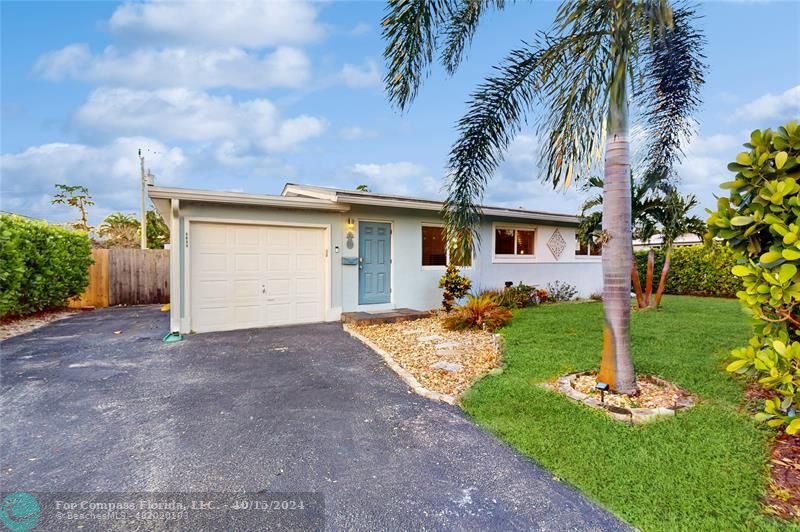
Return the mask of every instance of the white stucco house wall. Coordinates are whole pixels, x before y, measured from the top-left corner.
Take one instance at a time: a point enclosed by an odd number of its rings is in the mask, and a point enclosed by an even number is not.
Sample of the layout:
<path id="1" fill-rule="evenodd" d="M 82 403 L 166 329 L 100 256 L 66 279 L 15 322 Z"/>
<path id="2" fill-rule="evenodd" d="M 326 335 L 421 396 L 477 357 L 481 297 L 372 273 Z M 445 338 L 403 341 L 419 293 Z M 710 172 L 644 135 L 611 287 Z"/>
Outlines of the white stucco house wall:
<path id="1" fill-rule="evenodd" d="M 440 214 L 442 202 L 424 199 L 287 183 L 280 196 L 148 186 L 149 196 L 171 228 L 171 330 L 188 333 L 340 320 L 342 312 L 386 310 L 404 308 L 423 310 L 438 307 L 442 297 L 437 283 L 447 264 L 447 253 Z M 577 217 L 571 215 L 484 206 L 480 245 L 470 265 L 462 269 L 476 289 L 501 287 L 507 282 L 541 285 L 558 280 L 575 285 L 583 298 L 602 289 L 600 255 L 576 244 Z"/>

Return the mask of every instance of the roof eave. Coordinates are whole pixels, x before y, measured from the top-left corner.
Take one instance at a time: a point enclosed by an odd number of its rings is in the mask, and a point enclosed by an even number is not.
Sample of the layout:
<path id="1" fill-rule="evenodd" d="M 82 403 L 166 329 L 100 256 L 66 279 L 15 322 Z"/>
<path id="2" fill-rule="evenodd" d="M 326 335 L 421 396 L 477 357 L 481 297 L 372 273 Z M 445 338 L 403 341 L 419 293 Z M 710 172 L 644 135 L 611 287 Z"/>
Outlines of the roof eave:
<path id="1" fill-rule="evenodd" d="M 346 212 L 350 210 L 349 205 L 314 198 L 287 196 L 280 196 L 244 193 L 212 191 L 178 188 L 156 187 L 148 187 L 148 195 L 153 199 L 178 199 L 182 201 L 194 202 L 261 206 L 292 209 L 324 210 L 338 212 Z"/>

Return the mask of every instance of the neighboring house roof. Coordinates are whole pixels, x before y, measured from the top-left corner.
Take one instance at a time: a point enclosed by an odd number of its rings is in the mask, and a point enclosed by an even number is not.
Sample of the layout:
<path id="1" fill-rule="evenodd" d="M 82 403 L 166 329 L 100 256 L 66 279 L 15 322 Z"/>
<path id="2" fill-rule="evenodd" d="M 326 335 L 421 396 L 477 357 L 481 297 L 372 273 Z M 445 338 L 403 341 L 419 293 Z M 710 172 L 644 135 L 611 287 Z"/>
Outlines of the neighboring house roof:
<path id="1" fill-rule="evenodd" d="M 175 199 L 195 202 L 233 204 L 299 209 L 312 209 L 345 212 L 349 210 L 351 205 L 366 205 L 436 211 L 440 211 L 443 205 L 442 201 L 404 196 L 375 193 L 316 186 L 287 183 L 280 196 L 234 192 L 223 192 L 193 189 L 160 187 L 152 186 L 148 187 L 149 195 L 160 210 L 158 203 L 165 200 Z M 579 216 L 557 213 L 488 206 L 482 206 L 483 214 L 489 216 L 574 226 L 578 225 L 580 220 Z"/>
<path id="2" fill-rule="evenodd" d="M 703 239 L 697 235 L 687 233 L 676 238 L 673 244 L 675 246 L 683 246 L 698 245 L 703 243 Z M 633 240 L 633 247 L 660 247 L 663 243 L 663 236 L 659 234 L 656 234 L 647 241 Z"/>

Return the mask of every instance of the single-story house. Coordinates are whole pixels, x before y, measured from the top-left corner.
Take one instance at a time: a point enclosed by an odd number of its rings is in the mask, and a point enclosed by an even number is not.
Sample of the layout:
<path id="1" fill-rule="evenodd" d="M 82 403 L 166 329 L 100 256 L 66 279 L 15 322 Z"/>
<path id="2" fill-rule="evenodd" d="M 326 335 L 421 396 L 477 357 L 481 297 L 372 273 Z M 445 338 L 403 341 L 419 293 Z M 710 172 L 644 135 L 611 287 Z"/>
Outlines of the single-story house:
<path id="1" fill-rule="evenodd" d="M 338 320 L 343 312 L 384 310 L 407 308 L 422 310 L 438 307 L 442 298 L 438 283 L 448 260 L 439 201 L 326 187 L 286 184 L 280 196 L 148 186 L 150 198 L 171 228 L 171 329 L 182 333 L 214 331 Z M 575 239 L 579 218 L 573 215 L 484 206 L 480 245 L 470 264 L 462 269 L 475 289 L 502 288 L 505 282 L 521 282 L 541 286 L 558 279 L 576 286 L 581 297 L 601 291 L 602 281 L 599 250 L 582 248 Z"/>

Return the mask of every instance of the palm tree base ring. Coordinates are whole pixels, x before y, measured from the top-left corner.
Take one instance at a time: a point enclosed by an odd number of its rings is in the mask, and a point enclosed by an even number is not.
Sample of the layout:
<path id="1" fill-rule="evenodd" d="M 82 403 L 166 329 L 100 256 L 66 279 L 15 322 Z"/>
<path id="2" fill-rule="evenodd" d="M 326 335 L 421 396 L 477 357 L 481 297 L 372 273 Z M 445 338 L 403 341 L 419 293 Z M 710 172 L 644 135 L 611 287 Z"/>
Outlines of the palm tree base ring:
<path id="1" fill-rule="evenodd" d="M 695 397 L 670 382 L 652 375 L 638 375 L 638 381 L 641 386 L 656 389 L 661 388 L 665 392 L 659 396 L 651 397 L 650 404 L 646 407 L 626 406 L 614 399 L 620 397 L 631 398 L 610 392 L 601 393 L 593 388 L 593 384 L 596 380 L 596 372 L 580 372 L 570 374 L 560 377 L 552 387 L 571 399 L 582 403 L 592 408 L 605 410 L 611 417 L 617 420 L 634 424 L 645 423 L 672 416 L 678 411 L 687 409 L 694 405 L 696 401 Z M 642 400 L 641 394 L 634 399 Z M 592 384 L 591 388 L 587 389 L 587 384 Z"/>

